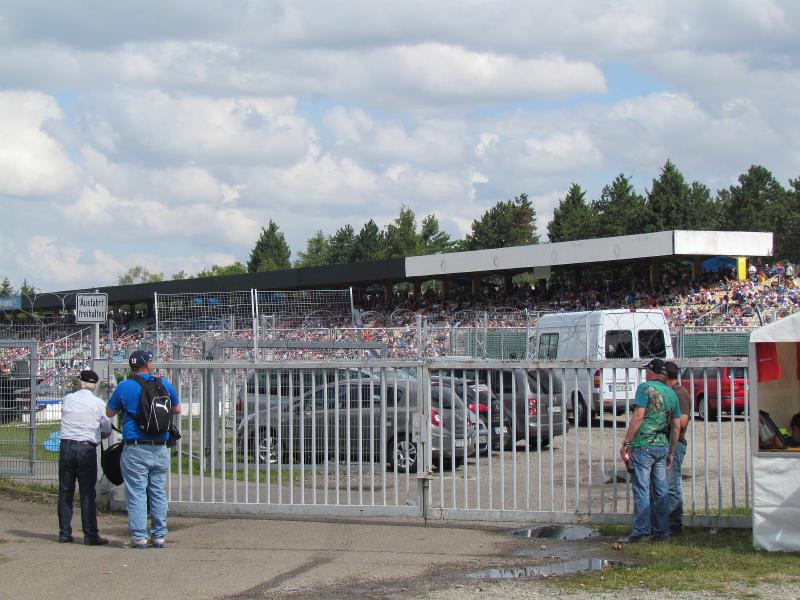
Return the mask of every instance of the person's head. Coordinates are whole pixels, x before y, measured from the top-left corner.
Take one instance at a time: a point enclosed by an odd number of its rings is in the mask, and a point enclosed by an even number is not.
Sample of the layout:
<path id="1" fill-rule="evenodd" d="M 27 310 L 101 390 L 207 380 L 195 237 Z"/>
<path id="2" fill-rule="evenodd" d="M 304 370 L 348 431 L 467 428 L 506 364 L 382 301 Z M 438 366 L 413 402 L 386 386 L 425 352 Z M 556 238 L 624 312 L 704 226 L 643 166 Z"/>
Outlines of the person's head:
<path id="1" fill-rule="evenodd" d="M 800 440 L 800 412 L 792 416 L 790 423 L 790 432 L 792 437 L 796 440 Z"/>
<path id="2" fill-rule="evenodd" d="M 667 374 L 667 378 L 673 383 L 677 382 L 679 378 L 679 368 L 676 363 L 670 361 L 666 361 L 665 366 Z"/>
<path id="3" fill-rule="evenodd" d="M 646 369 L 646 378 L 648 381 L 652 380 L 656 380 L 664 382 L 668 379 L 668 374 L 665 361 L 655 358 L 642 366 Z"/>
<path id="4" fill-rule="evenodd" d="M 152 353 L 141 350 L 136 350 L 129 356 L 129 365 L 132 373 L 149 372 L 152 359 Z"/>
<path id="5" fill-rule="evenodd" d="M 95 391 L 98 381 L 99 381 L 99 377 L 97 373 L 91 370 L 82 370 L 79 376 L 79 380 L 78 384 L 80 389 L 87 389 L 91 391 Z"/>

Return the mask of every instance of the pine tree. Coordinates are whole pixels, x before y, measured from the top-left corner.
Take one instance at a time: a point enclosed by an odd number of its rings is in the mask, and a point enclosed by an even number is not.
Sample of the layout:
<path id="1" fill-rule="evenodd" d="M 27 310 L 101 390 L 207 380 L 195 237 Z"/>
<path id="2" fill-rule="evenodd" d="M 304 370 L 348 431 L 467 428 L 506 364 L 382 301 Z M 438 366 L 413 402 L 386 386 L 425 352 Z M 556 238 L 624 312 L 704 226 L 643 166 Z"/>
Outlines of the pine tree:
<path id="1" fill-rule="evenodd" d="M 556 242 L 595 238 L 597 223 L 597 217 L 592 208 L 585 200 L 585 193 L 579 184 L 573 183 L 570 187 L 566 196 L 559 202 L 559 206 L 554 211 L 553 218 L 547 227 L 550 242 Z"/>
<path id="2" fill-rule="evenodd" d="M 290 256 L 291 252 L 286 242 L 284 234 L 279 231 L 279 227 L 270 219 L 267 229 L 263 227 L 261 233 L 251 253 L 247 266 L 248 273 L 259 272 L 290 268 Z"/>
<path id="3" fill-rule="evenodd" d="M 379 260 L 383 258 L 385 253 L 385 237 L 378 227 L 374 220 L 370 219 L 362 228 L 356 238 L 355 242 L 354 259 L 357 261 L 368 261 Z"/>
<path id="4" fill-rule="evenodd" d="M 328 264 L 328 258 L 329 250 L 328 241 L 322 230 L 318 230 L 312 237 L 307 240 L 306 250 L 298 253 L 299 257 L 295 264 L 296 267 L 309 267 L 322 266 Z"/>
<path id="5" fill-rule="evenodd" d="M 355 243 L 356 239 L 354 229 L 350 224 L 346 224 L 335 232 L 333 236 L 329 237 L 327 241 L 328 248 L 327 259 L 328 264 L 341 264 L 354 262 L 355 248 Z"/>
<path id="6" fill-rule="evenodd" d="M 499 202 L 479 218 L 472 222 L 472 232 L 467 237 L 464 245 L 471 250 L 517 246 L 535 244 L 539 244 L 539 237 L 536 231 L 536 213 L 526 194 L 522 193 L 513 200 Z"/>

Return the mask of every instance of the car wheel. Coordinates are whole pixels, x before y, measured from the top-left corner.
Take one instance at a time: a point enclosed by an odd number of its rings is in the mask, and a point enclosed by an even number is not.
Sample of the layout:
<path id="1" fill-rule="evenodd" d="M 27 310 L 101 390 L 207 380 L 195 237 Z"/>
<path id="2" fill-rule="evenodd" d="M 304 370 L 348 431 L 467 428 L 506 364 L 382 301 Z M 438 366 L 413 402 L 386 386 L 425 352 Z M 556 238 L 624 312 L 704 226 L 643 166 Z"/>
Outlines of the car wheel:
<path id="1" fill-rule="evenodd" d="M 260 431 L 257 451 L 260 464 L 274 464 L 278 462 L 278 446 L 277 433 L 273 432 L 269 433 L 265 428 Z M 250 443 L 250 451 L 251 455 L 255 455 L 256 449 L 255 441 L 251 436 Z M 285 452 L 284 453 L 284 458 L 288 458 Z"/>
<path id="2" fill-rule="evenodd" d="M 709 406 L 707 417 L 706 414 L 706 403 L 704 400 L 704 396 L 700 395 L 697 399 L 697 410 L 698 414 L 702 420 L 707 421 L 713 421 L 716 417 L 716 411 Z"/>
<path id="3" fill-rule="evenodd" d="M 547 449 L 550 443 L 550 438 L 542 438 L 539 444 L 536 438 L 531 439 L 529 444 L 531 449 L 536 450 L 538 446 L 543 450 Z"/>
<path id="4" fill-rule="evenodd" d="M 582 396 L 579 395 L 577 400 L 576 407 L 576 419 L 578 424 L 582 426 L 588 425 L 588 413 L 587 406 Z"/>
<path id="5" fill-rule="evenodd" d="M 388 448 L 390 459 L 390 467 L 399 472 L 416 472 L 418 463 L 417 448 L 416 444 L 407 439 L 405 435 L 399 435 L 395 440 L 391 440 Z"/>

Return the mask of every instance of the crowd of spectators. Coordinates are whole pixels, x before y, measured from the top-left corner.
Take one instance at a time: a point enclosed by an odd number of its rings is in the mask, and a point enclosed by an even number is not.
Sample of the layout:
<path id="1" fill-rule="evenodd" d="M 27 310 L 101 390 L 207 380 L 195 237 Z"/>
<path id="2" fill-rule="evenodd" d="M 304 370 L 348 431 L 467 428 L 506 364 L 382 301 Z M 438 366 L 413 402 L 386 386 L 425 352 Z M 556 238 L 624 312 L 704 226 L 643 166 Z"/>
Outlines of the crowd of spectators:
<path id="1" fill-rule="evenodd" d="M 656 287 L 641 277 L 608 273 L 593 278 L 586 272 L 559 275 L 546 285 L 516 284 L 509 289 L 487 282 L 477 295 L 454 286 L 445 300 L 432 286 L 419 296 L 398 291 L 387 300 L 382 293 L 363 295 L 357 305 L 356 322 L 328 321 L 322 316 L 278 322 L 260 331 L 260 338 L 274 342 L 311 343 L 309 347 L 265 348 L 254 350 L 252 329 L 189 331 L 161 331 L 156 336 L 154 324 L 128 318 L 122 313 L 115 315 L 114 343 L 107 334 L 101 338 L 101 354 L 122 361 L 130 350 L 143 346 L 152 349 L 161 360 L 252 360 L 257 357 L 269 360 L 313 360 L 380 357 L 394 359 L 418 357 L 422 348 L 427 356 L 468 353 L 462 334 L 471 330 L 497 330 L 524 335 L 542 313 L 620 308 L 662 308 L 673 332 L 685 326 L 738 328 L 743 330 L 782 318 L 798 310 L 800 283 L 795 265 L 778 263 L 759 267 L 751 265 L 746 280 L 740 281 L 731 270 L 706 274 L 700 279 L 664 269 Z M 62 322 L 57 325 L 15 321 L 13 325 L 0 325 L 0 337 L 36 337 L 42 341 L 40 360 L 49 366 L 47 379 L 56 380 L 87 366 L 92 354 L 90 335 L 75 332 L 76 325 Z M 19 348 L 0 349 L 0 372 L 9 372 L 15 360 L 24 359 L 25 350 Z M 373 347 L 367 349 L 343 348 L 342 342 L 370 342 Z M 214 356 L 203 356 L 215 341 L 217 345 Z M 223 340 L 236 340 L 240 347 L 226 347 Z M 32 336 L 38 325 L 40 336 Z"/>

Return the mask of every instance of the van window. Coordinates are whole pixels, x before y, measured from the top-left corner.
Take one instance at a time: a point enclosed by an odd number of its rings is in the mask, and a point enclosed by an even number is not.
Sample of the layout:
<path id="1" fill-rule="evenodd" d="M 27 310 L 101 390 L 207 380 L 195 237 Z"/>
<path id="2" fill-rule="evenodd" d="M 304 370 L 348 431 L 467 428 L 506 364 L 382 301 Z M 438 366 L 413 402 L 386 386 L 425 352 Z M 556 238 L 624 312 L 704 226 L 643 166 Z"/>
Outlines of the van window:
<path id="1" fill-rule="evenodd" d="M 633 358 L 633 353 L 632 332 L 628 330 L 611 330 L 606 333 L 605 347 L 606 349 L 606 354 L 605 358 L 610 359 L 629 359 Z"/>
<path id="2" fill-rule="evenodd" d="M 557 354 L 559 334 L 557 333 L 542 333 L 539 338 L 538 357 L 540 359 L 556 358 Z"/>
<path id="3" fill-rule="evenodd" d="M 663 330 L 659 329 L 652 330 L 639 330 L 638 335 L 640 358 L 651 358 L 655 357 L 666 358 L 666 348 Z"/>

